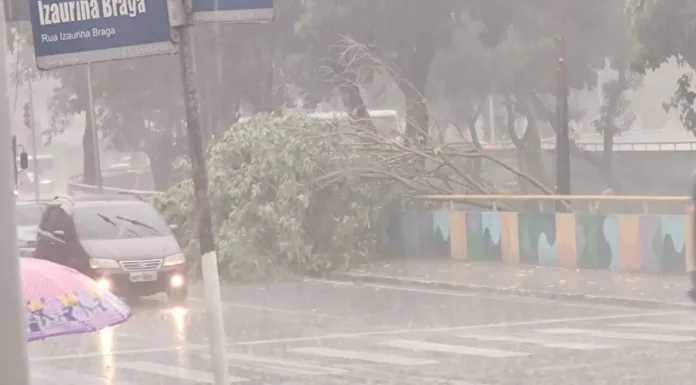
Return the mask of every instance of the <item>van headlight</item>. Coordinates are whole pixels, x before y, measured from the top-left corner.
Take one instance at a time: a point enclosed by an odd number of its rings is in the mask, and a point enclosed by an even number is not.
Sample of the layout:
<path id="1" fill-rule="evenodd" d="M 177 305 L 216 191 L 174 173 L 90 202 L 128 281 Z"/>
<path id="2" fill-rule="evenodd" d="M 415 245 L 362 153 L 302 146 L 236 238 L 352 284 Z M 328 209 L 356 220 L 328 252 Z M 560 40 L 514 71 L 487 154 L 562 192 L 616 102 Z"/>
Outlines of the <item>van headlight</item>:
<path id="1" fill-rule="evenodd" d="M 119 269 L 120 267 L 119 263 L 115 260 L 109 259 L 94 258 L 90 258 L 89 263 L 91 268 L 94 269 Z"/>
<path id="2" fill-rule="evenodd" d="M 183 264 L 186 262 L 185 256 L 181 253 L 177 253 L 177 254 L 172 255 L 165 258 L 164 261 L 163 265 L 166 266 L 171 266 Z"/>

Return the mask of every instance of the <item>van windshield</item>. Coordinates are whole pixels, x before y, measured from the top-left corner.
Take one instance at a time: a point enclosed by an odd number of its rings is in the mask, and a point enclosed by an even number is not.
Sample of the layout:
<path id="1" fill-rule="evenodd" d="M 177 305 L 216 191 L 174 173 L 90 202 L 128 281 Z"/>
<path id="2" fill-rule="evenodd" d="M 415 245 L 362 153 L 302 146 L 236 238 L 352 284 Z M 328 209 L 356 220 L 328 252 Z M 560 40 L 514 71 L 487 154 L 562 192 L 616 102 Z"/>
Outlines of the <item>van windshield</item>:
<path id="1" fill-rule="evenodd" d="M 146 203 L 122 203 L 110 202 L 103 205 L 76 207 L 73 215 L 78 237 L 82 240 L 106 240 L 171 236 L 172 234 L 162 215 L 153 207 Z"/>
<path id="2" fill-rule="evenodd" d="M 38 227 L 43 213 L 43 207 L 39 205 L 28 204 L 16 205 L 16 220 L 17 226 L 24 227 Z"/>

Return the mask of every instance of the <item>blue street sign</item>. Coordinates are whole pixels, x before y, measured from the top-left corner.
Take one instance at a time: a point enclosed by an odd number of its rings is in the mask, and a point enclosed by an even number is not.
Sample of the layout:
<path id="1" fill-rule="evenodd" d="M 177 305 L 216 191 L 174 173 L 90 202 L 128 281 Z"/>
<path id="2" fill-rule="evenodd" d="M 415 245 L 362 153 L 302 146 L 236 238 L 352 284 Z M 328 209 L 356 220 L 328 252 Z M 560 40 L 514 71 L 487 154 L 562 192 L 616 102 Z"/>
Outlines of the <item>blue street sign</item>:
<path id="1" fill-rule="evenodd" d="M 177 48 L 173 40 L 166 0 L 28 0 L 37 66 L 42 69 L 120 59 L 176 53 Z"/>
<path id="2" fill-rule="evenodd" d="M 192 22 L 236 22 L 240 23 L 259 22 L 268 22 L 274 20 L 274 0 L 190 0 L 192 8 L 191 11 L 191 18 Z"/>

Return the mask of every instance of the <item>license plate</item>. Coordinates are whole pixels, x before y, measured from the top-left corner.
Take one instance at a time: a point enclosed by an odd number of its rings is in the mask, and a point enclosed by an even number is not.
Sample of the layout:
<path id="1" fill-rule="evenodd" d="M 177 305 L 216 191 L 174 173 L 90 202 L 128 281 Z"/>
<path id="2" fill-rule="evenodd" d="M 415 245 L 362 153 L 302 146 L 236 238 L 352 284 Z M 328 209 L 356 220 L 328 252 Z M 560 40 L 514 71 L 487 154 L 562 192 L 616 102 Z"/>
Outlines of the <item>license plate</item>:
<path id="1" fill-rule="evenodd" d="M 130 281 L 133 282 L 147 282 L 156 281 L 158 277 L 158 276 L 157 272 L 133 272 L 135 273 L 130 273 Z"/>

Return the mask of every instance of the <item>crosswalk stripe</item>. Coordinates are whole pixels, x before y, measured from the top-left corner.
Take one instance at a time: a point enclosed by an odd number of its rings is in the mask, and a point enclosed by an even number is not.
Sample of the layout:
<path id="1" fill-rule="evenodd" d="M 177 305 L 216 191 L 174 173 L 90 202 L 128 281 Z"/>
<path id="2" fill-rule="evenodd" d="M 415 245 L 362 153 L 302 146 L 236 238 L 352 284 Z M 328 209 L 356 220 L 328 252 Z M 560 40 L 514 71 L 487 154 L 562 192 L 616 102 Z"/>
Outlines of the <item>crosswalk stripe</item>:
<path id="1" fill-rule="evenodd" d="M 271 371 L 290 374 L 309 375 L 341 374 L 347 372 L 339 368 L 326 367 L 304 362 L 274 358 L 238 353 L 228 353 L 225 358 L 233 365 L 240 366 L 246 364 L 257 367 L 265 371 Z M 208 355 L 201 355 L 202 358 L 208 359 L 212 358 Z"/>
<path id="2" fill-rule="evenodd" d="M 126 369 L 135 371 L 144 372 L 193 382 L 198 384 L 202 383 L 213 384 L 213 378 L 212 373 L 175 366 L 166 365 L 143 361 L 135 362 L 128 362 L 120 361 L 116 367 L 117 370 Z M 246 382 L 248 379 L 230 376 L 230 383 Z"/>
<path id="3" fill-rule="evenodd" d="M 586 335 L 603 338 L 637 340 L 653 342 L 681 343 L 682 342 L 692 342 L 696 341 L 696 338 L 683 336 L 672 335 L 654 334 L 632 333 L 626 333 L 610 332 L 585 329 L 558 328 L 556 329 L 546 329 L 538 330 L 536 331 L 549 334 L 578 335 Z"/>
<path id="4" fill-rule="evenodd" d="M 613 324 L 612 326 L 631 328 L 655 329 L 657 330 L 680 331 L 696 331 L 696 325 L 682 324 L 668 324 L 648 323 L 644 323 L 639 322 L 635 323 L 625 323 Z"/>
<path id="5" fill-rule="evenodd" d="M 351 360 L 355 360 L 387 364 L 401 365 L 403 366 L 420 365 L 435 364 L 437 361 L 407 357 L 371 352 L 358 351 L 339 349 L 334 349 L 319 347 L 307 347 L 291 349 L 289 350 L 296 353 L 335 358 L 341 358 Z"/>
<path id="6" fill-rule="evenodd" d="M 446 373 L 433 373 L 409 371 L 407 375 L 408 383 L 413 384 L 453 385 L 489 385 L 478 381 L 452 379 L 451 374 L 449 377 Z M 378 380 L 386 375 L 390 375 L 389 371 L 385 372 L 384 368 L 364 366 L 358 368 L 353 372 L 345 375 L 340 378 L 349 380 L 345 383 L 351 385 L 361 383 L 365 383 L 365 378 L 374 378 L 374 383 L 380 383 Z M 399 382 L 394 380 L 393 375 L 388 382 L 390 384 L 398 384 Z M 336 385 L 332 381 L 331 385 Z"/>
<path id="7" fill-rule="evenodd" d="M 64 384 L 67 378 L 71 384 L 98 385 L 135 385 L 131 382 L 119 380 L 114 381 L 111 379 L 96 375 L 87 374 L 77 371 L 60 369 L 58 368 L 42 368 L 40 369 L 31 369 L 31 377 L 38 380 L 45 381 L 50 384 Z"/>
<path id="8" fill-rule="evenodd" d="M 494 358 L 502 358 L 528 356 L 530 354 L 513 351 L 490 349 L 472 347 L 460 345 L 452 345 L 420 341 L 402 340 L 395 340 L 393 341 L 386 341 L 380 345 L 397 348 L 408 349 L 416 351 L 420 350 L 427 351 L 445 353 L 450 353 L 474 356 L 482 356 Z"/>
<path id="9" fill-rule="evenodd" d="M 617 348 L 613 346 L 597 344 L 581 343 L 556 341 L 552 341 L 540 339 L 526 338 L 511 336 L 483 335 L 460 335 L 459 338 L 473 339 L 481 341 L 494 342 L 504 342 L 522 344 L 531 344 L 551 348 L 588 351 L 597 350 L 603 350 Z"/>

